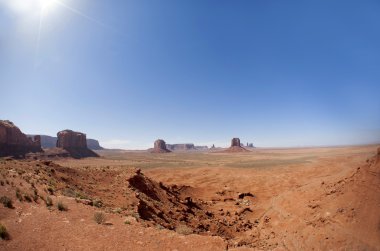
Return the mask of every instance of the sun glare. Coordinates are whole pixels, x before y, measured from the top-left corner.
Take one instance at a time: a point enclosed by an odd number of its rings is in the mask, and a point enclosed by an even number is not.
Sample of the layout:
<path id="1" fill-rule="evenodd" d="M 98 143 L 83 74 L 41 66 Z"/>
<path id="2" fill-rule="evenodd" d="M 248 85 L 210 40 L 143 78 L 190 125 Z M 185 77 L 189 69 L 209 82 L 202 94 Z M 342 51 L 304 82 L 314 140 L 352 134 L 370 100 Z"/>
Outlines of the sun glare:
<path id="1" fill-rule="evenodd" d="M 35 15 L 42 12 L 45 15 L 51 12 L 58 4 L 58 0 L 10 0 L 5 2 L 12 10 L 23 15 Z"/>
<path id="2" fill-rule="evenodd" d="M 56 0 L 35 0 L 38 1 L 41 11 L 45 14 L 47 14 L 51 12 L 56 6 L 57 4 Z"/>

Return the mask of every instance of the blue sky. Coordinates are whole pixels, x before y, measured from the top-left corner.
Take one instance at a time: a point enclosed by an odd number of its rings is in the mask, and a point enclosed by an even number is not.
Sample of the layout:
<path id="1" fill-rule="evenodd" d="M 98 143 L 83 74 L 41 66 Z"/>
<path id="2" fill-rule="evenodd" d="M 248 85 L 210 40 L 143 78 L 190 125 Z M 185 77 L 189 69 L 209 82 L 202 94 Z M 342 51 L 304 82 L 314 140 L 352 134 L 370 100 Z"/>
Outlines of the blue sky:
<path id="1" fill-rule="evenodd" d="M 253 142 L 256 146 L 271 147 L 359 144 L 380 142 L 380 2 L 376 0 L 338 1 L 252 1 L 194 0 L 188 1 L 102 0 L 0 0 L 0 119 L 10 119 L 26 133 L 55 135 L 58 131 L 67 128 L 87 133 L 88 137 L 99 139 L 104 146 L 112 148 L 143 149 L 152 146 L 154 139 L 163 138 L 168 143 L 192 142 L 198 144 L 227 146 L 232 137 L 240 137 L 242 142 Z"/>

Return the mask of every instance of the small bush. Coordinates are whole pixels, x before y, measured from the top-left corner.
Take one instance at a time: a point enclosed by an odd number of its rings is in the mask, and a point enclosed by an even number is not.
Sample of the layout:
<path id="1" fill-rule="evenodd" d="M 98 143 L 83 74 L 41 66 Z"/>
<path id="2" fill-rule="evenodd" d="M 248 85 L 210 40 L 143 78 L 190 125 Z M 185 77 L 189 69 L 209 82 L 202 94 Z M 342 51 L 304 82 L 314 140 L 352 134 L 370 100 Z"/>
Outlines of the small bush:
<path id="1" fill-rule="evenodd" d="M 58 202 L 57 205 L 58 210 L 61 211 L 67 211 L 68 209 L 68 207 L 62 202 Z"/>
<path id="2" fill-rule="evenodd" d="M 132 223 L 128 220 L 125 220 L 124 224 L 129 225 Z"/>
<path id="3" fill-rule="evenodd" d="M 16 195 L 17 199 L 21 202 L 23 201 L 23 197 L 21 192 L 20 189 L 17 188 L 16 191 Z"/>
<path id="4" fill-rule="evenodd" d="M 9 208 L 13 208 L 12 200 L 8 197 L 6 196 L 2 196 L 0 199 L 0 201 L 4 206 L 5 207 Z"/>
<path id="5" fill-rule="evenodd" d="M 104 224 L 105 220 L 106 222 L 106 217 L 104 213 L 100 212 L 96 212 L 94 215 L 94 219 L 97 224 Z"/>
<path id="6" fill-rule="evenodd" d="M 4 186 L 4 181 L 0 181 L 1 186 Z"/>
<path id="7" fill-rule="evenodd" d="M 96 208 L 101 208 L 103 204 L 102 201 L 98 200 L 94 200 L 93 202 L 93 206 L 98 207 Z"/>
<path id="8" fill-rule="evenodd" d="M 0 239 L 6 240 L 10 239 L 9 233 L 8 232 L 5 226 L 3 226 L 0 222 Z"/>
<path id="9" fill-rule="evenodd" d="M 45 202 L 47 207 L 49 207 L 53 206 L 53 202 L 51 198 L 52 197 L 47 196 Z"/>
<path id="10" fill-rule="evenodd" d="M 30 202 L 32 202 L 32 199 L 30 195 L 26 194 L 24 194 L 24 197 L 25 201 Z"/>
<path id="11" fill-rule="evenodd" d="M 189 227 L 185 225 L 180 225 L 176 227 L 175 231 L 180 234 L 184 235 L 188 235 L 193 233 L 193 230 Z"/>
<path id="12" fill-rule="evenodd" d="M 51 195 L 55 194 L 54 193 L 54 191 L 53 187 L 48 187 L 47 190 L 50 194 Z"/>

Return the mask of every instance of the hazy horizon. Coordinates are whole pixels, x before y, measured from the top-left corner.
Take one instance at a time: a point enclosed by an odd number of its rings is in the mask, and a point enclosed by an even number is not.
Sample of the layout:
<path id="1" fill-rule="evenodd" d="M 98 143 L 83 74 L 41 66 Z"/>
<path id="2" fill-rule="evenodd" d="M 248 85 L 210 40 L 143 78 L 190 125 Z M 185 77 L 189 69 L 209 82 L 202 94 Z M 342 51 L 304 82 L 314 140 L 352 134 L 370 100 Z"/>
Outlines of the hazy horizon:
<path id="1" fill-rule="evenodd" d="M 372 144 L 380 142 L 380 14 L 380 1 L 352 1 L 172 1 L 116 0 L 110 1 L 90 0 L 0 0 L 0 115 L 0 119 L 12 120 L 25 134 L 39 134 L 55 136 L 59 130 L 70 129 L 86 133 L 88 138 L 98 139 L 105 148 L 144 149 L 152 147 L 155 139 L 162 138 L 168 143 L 193 143 L 197 145 L 229 146 L 232 137 L 239 137 L 244 145 L 248 142 L 260 147 L 294 147 Z"/>

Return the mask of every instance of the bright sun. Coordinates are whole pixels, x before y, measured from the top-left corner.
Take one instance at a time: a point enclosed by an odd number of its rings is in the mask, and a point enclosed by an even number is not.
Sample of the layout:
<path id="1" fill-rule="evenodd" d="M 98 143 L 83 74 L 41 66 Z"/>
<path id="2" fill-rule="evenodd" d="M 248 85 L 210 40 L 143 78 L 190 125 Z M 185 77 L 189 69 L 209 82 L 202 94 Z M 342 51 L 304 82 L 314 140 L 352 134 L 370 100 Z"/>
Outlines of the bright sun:
<path id="1" fill-rule="evenodd" d="M 43 14 L 47 14 L 51 12 L 56 6 L 57 5 L 57 1 L 55 0 L 35 0 L 39 3 L 41 11 Z"/>
<path id="2" fill-rule="evenodd" d="M 9 0 L 4 2 L 10 5 L 8 6 L 16 12 L 25 15 L 38 15 L 42 13 L 45 15 L 49 13 L 53 10 L 59 5 L 60 1 L 58 0 Z"/>

